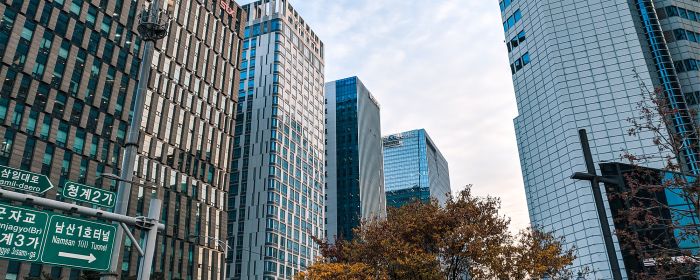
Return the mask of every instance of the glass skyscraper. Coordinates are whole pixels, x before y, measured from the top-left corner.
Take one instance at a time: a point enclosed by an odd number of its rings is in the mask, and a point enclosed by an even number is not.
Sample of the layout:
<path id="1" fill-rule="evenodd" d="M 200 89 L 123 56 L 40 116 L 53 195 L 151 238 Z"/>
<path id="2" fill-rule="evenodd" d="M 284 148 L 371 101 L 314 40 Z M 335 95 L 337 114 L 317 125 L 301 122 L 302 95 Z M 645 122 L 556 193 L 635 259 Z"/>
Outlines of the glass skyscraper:
<path id="1" fill-rule="evenodd" d="M 143 44 L 137 33 L 138 15 L 145 1 L 103 0 L 13 0 L 0 3 L 0 53 L 2 60 L 0 64 L 0 164 L 48 175 L 57 188 L 48 192 L 45 197 L 60 200 L 61 187 L 69 180 L 115 191 L 116 182 L 100 177 L 104 174 L 118 174 L 127 130 Z M 163 7 L 171 11 L 172 19 L 169 36 L 157 43 L 145 97 L 146 102 L 135 175 L 136 181 L 149 182 L 159 187 L 156 193 L 142 187 L 133 187 L 128 215 L 144 216 L 153 194 L 163 199 L 162 221 L 168 228 L 158 236 L 153 272 L 162 272 L 167 279 L 222 279 L 225 250 L 210 240 L 225 237 L 225 200 L 228 184 L 236 102 L 238 97 L 234 90 L 238 84 L 238 63 L 245 16 L 233 1 L 223 1 L 230 7 L 225 11 L 219 4 L 190 0 L 180 0 Z M 0 262 L 0 279 L 23 279 L 47 274 L 55 279 L 79 279 L 80 270 L 4 260 Z M 120 263 L 122 277 L 137 274 L 139 255 L 127 238 L 121 259 L 111 260 Z M 140 230 L 133 230 L 135 237 L 144 236 Z"/>
<path id="2" fill-rule="evenodd" d="M 241 62 L 242 71 L 238 95 L 239 101 L 234 143 L 231 182 L 228 203 L 228 226 L 230 251 L 228 256 L 230 264 L 228 279 L 288 279 L 311 264 L 319 254 L 318 247 L 311 237 L 322 237 L 324 226 L 324 161 L 324 45 L 311 28 L 286 0 L 264 0 L 251 3 L 242 7 L 249 14 L 245 34 Z"/>
<path id="3" fill-rule="evenodd" d="M 384 192 L 384 182 L 382 144 L 379 104 L 369 91 L 356 76 L 327 83 L 325 87 L 326 117 L 326 152 L 327 156 L 326 197 L 326 237 L 332 241 L 337 237 L 345 239 L 352 239 L 352 229 L 358 226 L 363 219 L 386 218 L 386 200 Z"/>
<path id="4" fill-rule="evenodd" d="M 660 153 L 649 132 L 634 136 L 627 133 L 631 126 L 629 119 L 640 116 L 638 103 L 650 105 L 644 93 L 658 89 L 677 113 L 672 128 L 678 132 L 692 131 L 688 109 L 698 102 L 697 93 L 700 89 L 698 77 L 698 38 L 700 5 L 696 1 L 648 0 L 611 1 L 605 0 L 571 1 L 549 0 L 501 0 L 500 6 L 519 114 L 514 121 L 531 222 L 566 238 L 568 245 L 577 247 L 575 266 L 579 268 L 588 267 L 593 271 L 589 279 L 612 279 L 612 272 L 589 181 L 577 182 L 569 178 L 573 173 L 586 170 L 577 130 L 587 129 L 594 162 L 618 161 L 625 151 L 638 155 L 652 155 Z M 687 147 L 684 154 L 689 171 L 697 174 L 697 152 Z M 617 239 L 613 237 L 618 261 L 626 277 Z M 650 161 L 647 167 L 658 168 L 663 163 Z M 606 212 L 610 226 L 614 224 L 608 208 Z M 688 137 L 688 144 L 697 143 L 697 137 Z"/>
<path id="5" fill-rule="evenodd" d="M 387 206 L 398 207 L 415 200 L 428 202 L 434 197 L 442 206 L 446 203 L 448 196 L 451 192 L 448 163 L 424 129 L 420 129 L 383 137 L 384 157 L 385 186 Z"/>

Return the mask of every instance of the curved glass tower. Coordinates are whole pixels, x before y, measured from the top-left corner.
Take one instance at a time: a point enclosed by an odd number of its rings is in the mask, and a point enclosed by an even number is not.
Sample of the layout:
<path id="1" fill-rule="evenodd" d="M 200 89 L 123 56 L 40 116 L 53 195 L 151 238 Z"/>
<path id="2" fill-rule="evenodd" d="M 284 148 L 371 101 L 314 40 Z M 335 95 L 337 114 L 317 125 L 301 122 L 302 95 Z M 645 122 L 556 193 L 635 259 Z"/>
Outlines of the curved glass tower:
<path id="1" fill-rule="evenodd" d="M 326 237 L 332 241 L 336 238 L 352 239 L 353 234 L 352 230 L 358 226 L 363 219 L 386 218 L 386 203 L 384 191 L 384 177 L 382 143 L 379 104 L 357 76 L 326 83 L 326 116 L 327 188 Z"/>
<path id="2" fill-rule="evenodd" d="M 448 196 L 451 192 L 448 163 L 424 129 L 420 129 L 391 135 L 383 137 L 385 178 L 385 186 L 387 205 L 393 207 L 399 207 L 414 200 L 427 202 L 434 198 L 443 206 L 446 202 Z"/>

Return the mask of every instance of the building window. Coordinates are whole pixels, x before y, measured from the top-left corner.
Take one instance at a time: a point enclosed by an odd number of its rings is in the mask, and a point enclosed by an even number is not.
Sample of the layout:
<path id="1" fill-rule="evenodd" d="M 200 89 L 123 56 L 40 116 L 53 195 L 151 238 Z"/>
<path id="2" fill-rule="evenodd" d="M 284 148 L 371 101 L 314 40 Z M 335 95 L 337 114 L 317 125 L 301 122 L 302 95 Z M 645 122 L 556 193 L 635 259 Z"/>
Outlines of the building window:
<path id="1" fill-rule="evenodd" d="M 83 0 L 72 0 L 72 2 L 70 8 L 70 12 L 76 16 L 76 17 L 80 17 Z"/>
<path id="2" fill-rule="evenodd" d="M 516 0 L 503 0 L 499 2 L 499 6 L 502 13 L 503 12 L 511 5 L 511 3 L 515 1 Z"/>
<path id="3" fill-rule="evenodd" d="M 520 45 L 521 43 L 525 41 L 525 32 L 524 30 L 520 32 L 508 42 L 507 41 L 508 52 L 510 52 Z"/>
<path id="4" fill-rule="evenodd" d="M 84 129 L 77 128 L 76 134 L 73 146 L 73 151 L 79 154 L 82 154 L 83 150 L 84 150 L 86 133 Z"/>
<path id="5" fill-rule="evenodd" d="M 521 11 L 518 9 L 510 16 L 509 16 L 505 22 L 503 22 L 504 31 L 506 32 L 511 28 L 515 26 L 515 24 L 519 22 L 522 17 Z"/>
<path id="6" fill-rule="evenodd" d="M 28 138 L 24 148 L 24 151 L 21 163 L 20 169 L 26 170 L 30 169 L 33 162 L 33 160 L 34 152 L 36 144 L 36 140 L 32 137 Z"/>
<path id="7" fill-rule="evenodd" d="M 24 111 L 25 106 L 20 104 L 16 104 L 14 111 L 12 123 L 12 127 L 18 130 L 21 125 Z"/>
<path id="8" fill-rule="evenodd" d="M 27 122 L 27 126 L 25 131 L 30 135 L 34 135 L 36 130 L 36 127 L 39 115 L 39 112 L 32 110 L 31 109 L 30 114 Z"/>
<path id="9" fill-rule="evenodd" d="M 49 144 L 47 144 L 45 150 L 42 160 L 42 173 L 47 174 L 51 173 L 50 172 L 54 154 L 54 149 L 53 145 Z"/>
<path id="10" fill-rule="evenodd" d="M 61 37 L 65 37 L 66 36 L 67 28 L 69 24 L 69 17 L 66 13 L 62 12 L 60 12 L 55 26 L 55 34 Z"/>
<path id="11" fill-rule="evenodd" d="M 512 74 L 515 74 L 525 66 L 529 64 L 531 61 L 529 53 L 525 53 L 522 57 L 518 58 L 515 62 L 511 64 L 511 68 Z"/>
<path id="12" fill-rule="evenodd" d="M 686 60 L 675 61 L 674 64 L 675 67 L 677 72 L 680 73 L 688 72 L 693 71 L 698 71 L 700 66 L 700 60 L 692 59 L 684 59 Z"/>
<path id="13" fill-rule="evenodd" d="M 700 19 L 700 13 L 682 8 L 674 6 L 668 6 L 663 9 L 659 9 L 658 12 L 659 19 L 663 19 L 671 17 L 681 17 L 685 19 L 698 22 Z"/>
<path id="14" fill-rule="evenodd" d="M 4 165 L 8 165 L 12 150 L 15 136 L 15 131 L 11 129 L 7 129 L 9 130 L 6 130 L 4 138 L 2 142 L 0 142 L 0 164 Z"/>
<path id="15" fill-rule="evenodd" d="M 42 126 L 40 133 L 40 139 L 47 141 L 49 137 L 52 124 L 52 119 L 50 116 L 46 116 L 45 114 L 43 121 Z"/>
<path id="16" fill-rule="evenodd" d="M 58 134 L 57 132 L 56 137 L 56 141 L 59 146 L 64 147 L 65 147 L 67 142 L 67 138 L 70 128 L 69 124 L 62 121 L 59 124 Z"/>
<path id="17" fill-rule="evenodd" d="M 9 98 L 0 98 L 0 123 L 4 123 L 4 122 L 6 118 L 7 112 L 9 105 Z"/>

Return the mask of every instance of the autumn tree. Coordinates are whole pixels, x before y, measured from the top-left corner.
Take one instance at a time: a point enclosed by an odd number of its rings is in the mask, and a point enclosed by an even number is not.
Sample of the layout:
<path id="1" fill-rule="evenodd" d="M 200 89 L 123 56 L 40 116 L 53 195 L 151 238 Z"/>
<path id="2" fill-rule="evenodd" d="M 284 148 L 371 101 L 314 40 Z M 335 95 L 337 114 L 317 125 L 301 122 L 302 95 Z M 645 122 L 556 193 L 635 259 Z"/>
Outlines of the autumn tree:
<path id="1" fill-rule="evenodd" d="M 387 220 L 364 221 L 354 232 L 354 239 L 350 241 L 337 240 L 332 244 L 318 239 L 323 257 L 306 272 L 296 276 L 299 280 L 322 279 L 344 279 L 351 271 L 362 272 L 362 276 L 346 279 L 393 279 L 450 280 L 463 279 L 468 275 L 474 279 L 539 279 L 546 275 L 550 276 L 565 275 L 566 268 L 574 259 L 573 249 L 565 249 L 562 240 L 537 229 L 528 229 L 517 235 L 511 234 L 508 229 L 511 220 L 499 214 L 500 200 L 491 197 L 481 198 L 473 196 L 469 187 L 454 197 L 450 198 L 444 207 L 440 207 L 437 202 L 428 203 L 414 202 L 399 208 L 389 208 Z"/>
<path id="2" fill-rule="evenodd" d="M 629 120 L 633 127 L 629 130 L 630 136 L 653 135 L 652 141 L 659 153 L 636 154 L 630 151 L 624 152 L 623 159 L 635 168 L 622 176 L 619 183 L 609 187 L 608 197 L 612 205 L 617 205 L 620 210 L 615 212 L 616 232 L 623 251 L 632 257 L 625 260 L 628 274 L 631 279 L 697 279 L 699 258 L 698 253 L 700 230 L 698 222 L 700 207 L 698 173 L 698 127 L 695 121 L 696 114 L 681 105 L 670 103 L 666 92 L 662 90 L 645 91 L 645 99 L 637 104 L 639 115 Z M 642 166 L 661 167 L 654 170 Z"/>
<path id="3" fill-rule="evenodd" d="M 318 280 L 332 279 L 343 280 L 388 280 L 387 275 L 378 275 L 368 266 L 362 263 L 349 264 L 339 263 L 320 263 L 309 268 L 307 271 L 303 272 L 296 276 L 297 279 Z"/>

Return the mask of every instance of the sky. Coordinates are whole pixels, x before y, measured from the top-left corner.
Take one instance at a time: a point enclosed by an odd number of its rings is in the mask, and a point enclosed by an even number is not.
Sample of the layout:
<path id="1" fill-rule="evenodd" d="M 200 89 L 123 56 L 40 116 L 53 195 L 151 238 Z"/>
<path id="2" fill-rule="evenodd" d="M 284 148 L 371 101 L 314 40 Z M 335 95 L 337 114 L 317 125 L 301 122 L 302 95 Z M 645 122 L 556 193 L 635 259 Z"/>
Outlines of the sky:
<path id="1" fill-rule="evenodd" d="M 452 191 L 457 192 L 472 183 L 475 195 L 500 197 L 502 201 L 502 213 L 512 219 L 512 230 L 527 228 L 529 221 L 513 123 L 517 110 L 497 0 L 291 0 L 292 4 L 325 44 L 325 79 L 331 81 L 357 75 L 381 104 L 382 131 L 386 135 L 424 127 L 449 163 Z"/>

